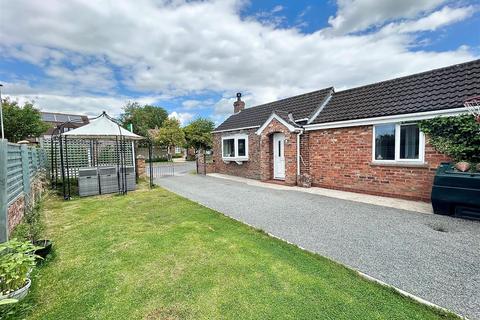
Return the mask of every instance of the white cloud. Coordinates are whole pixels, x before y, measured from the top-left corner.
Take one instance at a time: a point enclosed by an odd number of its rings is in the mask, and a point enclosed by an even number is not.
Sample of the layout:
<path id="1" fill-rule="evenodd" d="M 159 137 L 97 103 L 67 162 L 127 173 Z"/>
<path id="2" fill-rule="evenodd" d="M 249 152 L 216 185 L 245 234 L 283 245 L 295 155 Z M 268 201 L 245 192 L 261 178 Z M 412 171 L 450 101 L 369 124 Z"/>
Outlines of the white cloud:
<path id="1" fill-rule="evenodd" d="M 284 8 L 282 5 L 277 5 L 270 11 L 273 13 L 277 13 L 285 9 Z"/>
<path id="2" fill-rule="evenodd" d="M 186 112 L 177 112 L 175 111 L 169 114 L 169 118 L 174 118 L 180 121 L 180 124 L 183 126 L 187 124 L 193 119 L 194 115 L 194 114 Z"/>
<path id="3" fill-rule="evenodd" d="M 202 103 L 201 101 L 197 100 L 186 100 L 182 102 L 182 106 L 187 109 L 192 109 L 196 107 Z"/>
<path id="4" fill-rule="evenodd" d="M 392 23 L 384 27 L 382 31 L 391 33 L 394 32 L 409 33 L 423 31 L 433 31 L 439 28 L 465 19 L 471 16 L 475 11 L 474 7 L 472 6 L 456 8 L 452 8 L 447 5 L 440 10 L 434 12 L 424 17 L 417 20 L 397 23 Z"/>
<path id="5" fill-rule="evenodd" d="M 376 0 L 337 0 L 337 4 L 339 9 L 335 17 L 330 17 L 329 22 L 335 31 L 343 33 L 359 31 L 366 29 L 371 26 L 384 23 L 386 21 L 401 18 L 415 18 L 418 14 L 429 11 L 434 9 L 447 0 L 384 0 L 380 1 Z"/>
<path id="6" fill-rule="evenodd" d="M 34 102 L 34 105 L 41 110 L 56 112 L 68 112 L 93 116 L 99 115 L 103 110 L 112 116 L 116 117 L 120 115 L 123 107 L 131 99 L 130 97 L 120 96 L 111 97 L 107 96 L 85 96 L 79 95 L 75 96 L 69 95 L 59 92 L 50 94 L 40 93 L 39 90 L 31 87 L 25 83 L 4 83 L 5 88 L 2 92 L 4 96 L 18 101 L 22 104 L 27 101 Z M 141 104 L 153 104 L 159 101 L 169 99 L 165 96 L 146 96 L 134 99 Z"/>
<path id="7" fill-rule="evenodd" d="M 242 91 L 248 106 L 333 85 L 339 89 L 427 70 L 473 59 L 475 55 L 465 46 L 445 52 L 409 51 L 416 40 L 415 34 L 379 31 L 363 34 L 342 34 L 393 21 L 399 29 L 402 24 L 395 19 L 407 18 L 402 27 L 406 30 L 423 30 L 427 28 L 438 27 L 469 17 L 461 7 L 445 9 L 429 14 L 444 2 L 437 0 L 376 1 L 372 0 L 340 0 L 338 13 L 330 21 L 337 34 L 320 30 L 311 34 L 303 34 L 298 29 L 276 28 L 252 18 L 242 19 L 239 14 L 245 0 L 177 1 L 157 1 L 149 0 L 106 2 L 75 0 L 70 1 L 50 0 L 48 4 L 36 1 L 19 0 L 2 2 L 2 18 L 0 22 L 0 48 L 2 57 L 13 57 L 38 65 L 46 75 L 39 83 L 28 86 L 29 79 L 19 74 L 17 82 L 12 80 L 16 96 L 37 97 L 42 106 L 49 109 L 76 110 L 96 114 L 105 108 L 117 114 L 128 97 L 118 96 L 116 87 L 120 85 L 143 94 L 148 101 L 169 95 L 174 97 L 207 92 L 221 92 L 225 96 L 213 106 L 218 120 L 233 111 L 232 103 L 235 92 Z M 192 99 L 182 107 L 193 112 L 175 113 L 186 122 L 194 111 L 207 105 L 204 101 L 197 104 Z M 28 17 L 19 24 L 18 17 Z"/>

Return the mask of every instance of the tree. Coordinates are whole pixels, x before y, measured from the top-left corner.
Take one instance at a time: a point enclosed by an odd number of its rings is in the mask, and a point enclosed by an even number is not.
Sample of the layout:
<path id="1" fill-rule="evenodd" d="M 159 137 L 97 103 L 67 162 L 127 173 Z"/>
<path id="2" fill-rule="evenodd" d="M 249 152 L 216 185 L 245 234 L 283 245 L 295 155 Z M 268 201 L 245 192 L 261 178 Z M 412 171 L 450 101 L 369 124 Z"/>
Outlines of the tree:
<path id="1" fill-rule="evenodd" d="M 214 129 L 214 124 L 211 120 L 204 118 L 198 118 L 192 122 L 184 128 L 186 143 L 186 147 L 193 147 L 196 152 L 201 149 L 211 149 L 213 140 L 212 133 Z"/>
<path id="2" fill-rule="evenodd" d="M 2 101 L 4 124 L 5 138 L 12 142 L 17 142 L 24 139 L 34 137 L 38 137 L 48 129 L 50 126 L 42 121 L 40 111 L 34 107 L 33 102 L 25 102 L 21 107 L 17 101 L 6 98 Z"/>
<path id="3" fill-rule="evenodd" d="M 148 130 L 151 129 L 160 128 L 168 117 L 168 113 L 164 108 L 156 106 L 150 105 L 146 105 L 142 106 L 137 102 L 128 102 L 124 108 L 124 112 L 121 116 L 120 119 L 122 126 L 126 127 L 130 124 L 134 125 L 133 126 L 133 132 L 141 136 L 146 137 L 148 136 Z"/>
<path id="4" fill-rule="evenodd" d="M 163 126 L 161 128 L 151 129 L 149 131 L 149 135 L 152 141 L 156 144 L 160 146 L 166 147 L 169 158 L 170 158 L 170 152 L 172 147 L 185 145 L 185 135 L 182 129 L 178 120 L 174 118 L 168 118 L 163 122 Z"/>

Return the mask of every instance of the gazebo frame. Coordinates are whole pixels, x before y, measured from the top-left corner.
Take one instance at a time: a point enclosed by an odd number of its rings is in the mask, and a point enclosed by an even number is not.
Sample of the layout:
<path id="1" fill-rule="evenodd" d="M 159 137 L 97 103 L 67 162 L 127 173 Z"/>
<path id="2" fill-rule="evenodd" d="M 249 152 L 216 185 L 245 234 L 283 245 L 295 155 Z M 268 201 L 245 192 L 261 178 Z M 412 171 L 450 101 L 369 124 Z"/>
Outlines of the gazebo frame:
<path id="1" fill-rule="evenodd" d="M 114 123 L 118 128 L 118 134 L 102 135 L 93 134 L 89 139 L 87 134 L 83 134 L 78 137 L 71 133 L 83 127 L 69 131 L 67 135 L 64 131 L 65 126 L 71 123 L 71 121 L 64 122 L 56 127 L 53 132 L 50 143 L 51 143 L 50 157 L 51 163 L 51 186 L 54 190 L 58 185 L 59 171 L 58 158 L 60 158 L 60 172 L 62 180 L 62 190 L 64 199 L 68 201 L 71 197 L 71 176 L 68 153 L 68 144 L 69 140 L 82 140 L 90 142 L 90 157 L 89 162 L 92 167 L 99 167 L 98 157 L 99 141 L 115 141 L 115 145 L 118 188 L 118 193 L 123 195 L 127 194 L 126 151 L 126 142 L 145 139 L 132 133 L 127 136 L 121 131 L 124 130 L 118 122 L 103 111 L 100 115 L 88 120 L 95 120 L 104 117 Z M 153 180 L 151 160 L 152 154 L 152 144 L 148 139 L 150 169 L 149 179 L 150 187 L 153 187 Z M 135 163 L 135 158 L 131 160 Z M 124 175 L 121 178 L 120 174 Z"/>

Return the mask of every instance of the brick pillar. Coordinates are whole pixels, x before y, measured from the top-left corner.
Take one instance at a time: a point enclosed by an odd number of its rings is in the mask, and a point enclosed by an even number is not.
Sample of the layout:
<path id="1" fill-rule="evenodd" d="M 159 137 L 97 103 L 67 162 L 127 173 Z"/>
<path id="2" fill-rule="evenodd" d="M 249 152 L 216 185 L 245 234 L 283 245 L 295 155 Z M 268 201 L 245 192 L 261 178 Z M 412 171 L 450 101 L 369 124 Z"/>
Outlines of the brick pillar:
<path id="1" fill-rule="evenodd" d="M 144 178 L 146 177 L 145 166 L 145 158 L 141 155 L 140 155 L 136 157 L 136 161 L 137 175 L 139 178 Z"/>

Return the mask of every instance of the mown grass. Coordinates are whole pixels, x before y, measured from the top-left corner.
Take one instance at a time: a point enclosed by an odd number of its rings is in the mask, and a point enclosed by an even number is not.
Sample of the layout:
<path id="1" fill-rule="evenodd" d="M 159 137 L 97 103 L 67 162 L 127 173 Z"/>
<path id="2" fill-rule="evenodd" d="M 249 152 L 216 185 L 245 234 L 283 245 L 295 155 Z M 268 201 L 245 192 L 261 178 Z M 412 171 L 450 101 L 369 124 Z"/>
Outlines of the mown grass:
<path id="1" fill-rule="evenodd" d="M 453 319 L 455 316 L 420 305 L 388 289 L 360 278 L 356 273 L 323 257 L 306 252 L 165 190 L 157 188 L 152 190 L 143 189 L 124 196 L 104 196 L 64 201 L 56 197 L 47 198 L 44 208 L 48 236 L 54 240 L 55 253 L 34 275 L 32 290 L 27 299 L 17 305 L 7 318 L 48 319 Z"/>

